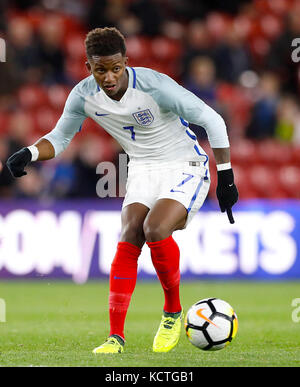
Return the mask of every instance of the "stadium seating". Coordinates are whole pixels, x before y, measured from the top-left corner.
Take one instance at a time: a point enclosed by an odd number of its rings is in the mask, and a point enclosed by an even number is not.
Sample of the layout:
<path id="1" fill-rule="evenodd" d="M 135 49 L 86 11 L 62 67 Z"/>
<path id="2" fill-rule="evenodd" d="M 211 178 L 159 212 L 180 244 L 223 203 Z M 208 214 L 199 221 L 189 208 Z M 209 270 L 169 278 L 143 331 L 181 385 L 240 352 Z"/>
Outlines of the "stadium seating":
<path id="1" fill-rule="evenodd" d="M 48 104 L 47 91 L 46 87 L 38 85 L 32 85 L 28 84 L 23 86 L 18 90 L 18 101 L 21 107 L 22 108 L 30 111 L 34 111 L 39 108 Z"/>
<path id="2" fill-rule="evenodd" d="M 258 152 L 259 163 L 263 164 L 272 165 L 277 167 L 288 164 L 292 161 L 292 154 L 291 145 L 287 144 L 283 144 L 278 141 L 271 140 L 262 141 L 257 143 L 256 145 Z"/>
<path id="3" fill-rule="evenodd" d="M 63 85 L 55 84 L 48 87 L 47 91 L 47 95 L 49 103 L 52 108 L 56 110 L 60 110 L 62 113 L 67 98 L 71 90 L 70 88 Z"/>

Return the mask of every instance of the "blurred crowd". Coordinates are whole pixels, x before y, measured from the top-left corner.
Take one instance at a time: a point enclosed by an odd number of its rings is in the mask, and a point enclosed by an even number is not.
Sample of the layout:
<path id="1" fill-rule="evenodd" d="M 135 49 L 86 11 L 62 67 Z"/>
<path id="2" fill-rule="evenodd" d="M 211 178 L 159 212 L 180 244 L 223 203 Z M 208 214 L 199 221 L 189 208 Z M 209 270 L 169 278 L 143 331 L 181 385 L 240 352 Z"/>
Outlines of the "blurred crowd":
<path id="1" fill-rule="evenodd" d="M 85 66 L 84 39 L 87 32 L 94 27 L 115 26 L 126 36 L 129 65 L 149 67 L 168 74 L 219 112 L 225 119 L 230 137 L 237 181 L 242 198 L 257 197 L 289 197 L 300 198 L 300 109 L 299 105 L 300 83 L 299 63 L 292 61 L 292 40 L 300 37 L 300 0 L 212 0 L 208 2 L 193 0 L 19 0 L 12 1 L 0 0 L 0 36 L 6 40 L 6 63 L 0 63 L 0 159 L 3 163 L 10 155 L 24 146 L 30 145 L 54 127 L 62 112 L 67 95 L 75 84 L 88 75 Z M 31 165 L 25 178 L 13 180 L 6 167 L 0 175 L 0 198 L 63 198 L 96 197 L 96 165 L 102 161 L 111 161 L 116 164 L 121 150 L 118 144 L 91 120 L 87 118 L 82 129 L 65 152 L 56 159 Z M 191 125 L 206 151 L 211 154 L 203 128 Z M 212 174 L 212 191 L 215 186 L 215 175 Z"/>

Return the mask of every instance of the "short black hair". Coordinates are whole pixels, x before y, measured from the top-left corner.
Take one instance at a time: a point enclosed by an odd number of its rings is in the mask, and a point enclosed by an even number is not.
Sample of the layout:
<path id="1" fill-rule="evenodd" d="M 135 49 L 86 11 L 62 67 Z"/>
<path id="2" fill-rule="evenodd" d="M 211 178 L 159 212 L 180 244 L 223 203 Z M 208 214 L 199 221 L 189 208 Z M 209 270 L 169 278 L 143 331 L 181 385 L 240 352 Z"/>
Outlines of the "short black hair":
<path id="1" fill-rule="evenodd" d="M 87 35 L 85 41 L 85 45 L 87 57 L 90 58 L 93 56 L 107 56 L 116 54 L 120 52 L 124 57 L 126 53 L 125 39 L 119 30 L 113 27 L 106 27 L 104 28 L 96 28 L 90 31 Z"/>

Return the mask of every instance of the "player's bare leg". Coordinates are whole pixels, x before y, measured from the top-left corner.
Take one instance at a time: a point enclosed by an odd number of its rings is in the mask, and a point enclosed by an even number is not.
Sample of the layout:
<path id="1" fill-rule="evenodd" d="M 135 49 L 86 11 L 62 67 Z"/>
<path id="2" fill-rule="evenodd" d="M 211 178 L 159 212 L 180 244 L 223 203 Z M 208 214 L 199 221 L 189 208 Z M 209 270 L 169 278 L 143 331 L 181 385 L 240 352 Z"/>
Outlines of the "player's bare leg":
<path id="1" fill-rule="evenodd" d="M 156 202 L 153 208 L 149 211 L 147 215 L 143 226 L 144 230 L 145 237 L 147 242 L 154 242 L 159 241 L 168 237 L 176 230 L 179 230 L 183 228 L 186 222 L 187 216 L 187 211 L 185 207 L 179 202 L 175 200 L 169 199 L 161 199 Z"/>
<path id="2" fill-rule="evenodd" d="M 120 242 L 118 244 L 117 251 L 111 267 L 109 293 L 110 334 L 105 343 L 94 349 L 94 353 L 99 354 L 106 354 L 119 353 L 123 352 L 124 342 L 125 344 L 124 329 L 125 319 L 133 291 L 135 287 L 137 276 L 137 263 L 142 247 L 145 242 L 145 238 L 143 228 L 144 221 L 149 211 L 149 208 L 139 203 L 133 203 L 123 208 L 121 217 L 122 225 Z"/>
<path id="3" fill-rule="evenodd" d="M 144 245 L 145 241 L 145 237 L 143 227 L 145 219 L 149 212 L 149 208 L 144 205 L 140 203 L 133 203 L 123 208 L 121 215 L 121 223 L 122 221 L 120 242 L 127 242 L 132 244 L 140 248 Z"/>
<path id="4" fill-rule="evenodd" d="M 183 317 L 179 294 L 180 273 L 179 268 L 179 249 L 176 243 L 172 237 L 172 233 L 176 230 L 182 229 L 186 223 L 187 215 L 187 210 L 182 204 L 174 200 L 168 199 L 160 199 L 155 205 L 146 217 L 144 225 L 144 231 L 147 243 L 151 250 L 151 258 L 164 291 L 165 297 L 164 311 L 161 322 L 153 343 L 153 350 L 156 352 L 167 352 L 173 348 L 178 342 L 180 336 L 181 326 L 181 321 Z"/>

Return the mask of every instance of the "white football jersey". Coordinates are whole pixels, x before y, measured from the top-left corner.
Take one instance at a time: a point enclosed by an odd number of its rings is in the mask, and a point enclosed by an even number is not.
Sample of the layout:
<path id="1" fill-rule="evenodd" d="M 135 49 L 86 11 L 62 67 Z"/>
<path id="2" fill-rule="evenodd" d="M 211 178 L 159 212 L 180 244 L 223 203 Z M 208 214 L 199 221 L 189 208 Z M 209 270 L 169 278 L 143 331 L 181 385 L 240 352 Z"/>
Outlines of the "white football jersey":
<path id="1" fill-rule="evenodd" d="M 202 126 L 206 129 L 211 147 L 222 148 L 229 146 L 226 128 L 224 121 L 217 113 L 192 93 L 182 87 L 168 76 L 150 69 L 140 67 L 136 68 L 127 67 L 129 78 L 128 87 L 120 101 L 113 100 L 104 93 L 100 88 L 92 75 L 84 79 L 73 88 L 66 102 L 64 111 L 55 128 L 44 137 L 52 143 L 56 156 L 64 150 L 77 132 L 81 130 L 82 124 L 86 117 L 90 117 L 117 140 L 132 161 L 141 161 L 154 162 L 161 161 L 196 160 L 207 161 L 207 155 L 198 143 L 195 134 L 188 128 L 188 123 L 194 123 Z"/>

